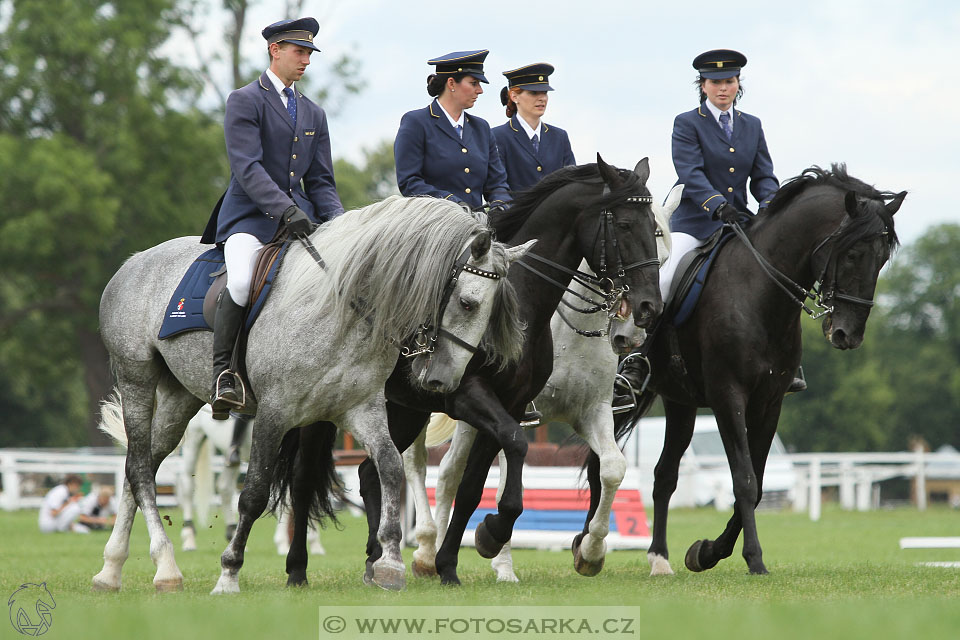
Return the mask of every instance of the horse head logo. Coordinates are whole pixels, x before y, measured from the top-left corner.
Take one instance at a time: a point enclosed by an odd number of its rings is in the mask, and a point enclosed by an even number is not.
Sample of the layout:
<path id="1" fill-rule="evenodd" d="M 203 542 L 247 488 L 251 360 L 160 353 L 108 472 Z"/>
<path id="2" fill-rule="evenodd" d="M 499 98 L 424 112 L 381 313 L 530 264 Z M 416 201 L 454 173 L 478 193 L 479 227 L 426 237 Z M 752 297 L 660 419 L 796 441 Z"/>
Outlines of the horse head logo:
<path id="1" fill-rule="evenodd" d="M 19 633 L 29 636 L 39 636 L 45 634 L 49 629 L 52 623 L 52 611 L 56 606 L 55 600 L 44 582 L 40 584 L 25 583 L 9 597 L 8 603 L 10 620 L 12 625 Z"/>

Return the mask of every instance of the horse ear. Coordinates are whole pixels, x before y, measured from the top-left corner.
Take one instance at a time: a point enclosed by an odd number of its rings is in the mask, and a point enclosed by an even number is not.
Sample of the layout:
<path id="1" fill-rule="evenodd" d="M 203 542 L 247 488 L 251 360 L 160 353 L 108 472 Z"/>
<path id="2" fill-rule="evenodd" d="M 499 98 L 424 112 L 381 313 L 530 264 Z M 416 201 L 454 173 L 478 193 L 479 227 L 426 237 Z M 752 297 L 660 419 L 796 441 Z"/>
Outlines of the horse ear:
<path id="1" fill-rule="evenodd" d="M 597 164 L 600 176 L 607 185 L 613 186 L 619 183 L 620 178 L 616 168 L 613 167 L 604 162 L 599 153 L 597 153 Z"/>
<path id="2" fill-rule="evenodd" d="M 491 235 L 489 231 L 481 231 L 474 239 L 471 244 L 471 254 L 474 260 L 479 260 L 489 252 L 491 244 Z"/>
<path id="3" fill-rule="evenodd" d="M 853 191 L 847 191 L 845 198 L 845 207 L 847 214 L 851 217 L 856 217 L 859 213 L 858 201 L 856 193 Z"/>
<path id="4" fill-rule="evenodd" d="M 537 239 L 533 239 L 523 244 L 507 248 L 505 251 L 508 265 L 519 259 L 536 244 Z"/>
<path id="5" fill-rule="evenodd" d="M 671 190 L 667 197 L 661 210 L 668 219 L 670 217 L 678 206 L 681 200 L 684 187 L 684 184 L 676 184 Z"/>
<path id="6" fill-rule="evenodd" d="M 901 205 L 907 194 L 905 190 L 895 196 L 893 200 L 885 205 L 888 212 L 892 217 L 898 211 Z"/>
<path id="7" fill-rule="evenodd" d="M 649 162 L 648 158 L 645 157 L 637 163 L 633 171 L 639 176 L 641 184 L 645 185 L 650 175 Z"/>

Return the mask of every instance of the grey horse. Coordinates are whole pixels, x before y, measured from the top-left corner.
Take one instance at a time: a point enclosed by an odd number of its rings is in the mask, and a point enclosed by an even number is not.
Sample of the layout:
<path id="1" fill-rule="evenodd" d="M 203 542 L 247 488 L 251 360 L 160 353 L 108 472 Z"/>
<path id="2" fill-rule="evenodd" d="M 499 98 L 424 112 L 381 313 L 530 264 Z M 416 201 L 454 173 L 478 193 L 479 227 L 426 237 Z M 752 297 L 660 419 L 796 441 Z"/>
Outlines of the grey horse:
<path id="1" fill-rule="evenodd" d="M 441 392 L 455 389 L 478 344 L 508 363 L 519 356 L 522 338 L 513 290 L 502 276 L 533 243 L 511 248 L 492 242 L 484 217 L 466 214 L 459 205 L 433 198 L 393 198 L 343 215 L 312 232 L 310 239 L 327 265 L 321 267 L 303 246 L 292 245 L 274 282 L 274 289 L 249 334 L 246 365 L 250 386 L 249 410 L 257 416 L 237 531 L 221 557 L 222 573 L 212 593 L 238 592 L 244 548 L 253 523 L 267 508 L 275 462 L 283 435 L 289 430 L 326 421 L 350 432 L 365 446 L 381 472 L 385 515 L 377 534 L 386 551 L 375 569 L 374 582 L 387 589 L 401 589 L 405 584 L 400 542 L 401 459 L 388 434 L 383 388 L 408 337 L 424 334 L 423 326 L 435 328 L 412 354 L 412 375 L 420 386 Z M 129 554 L 129 536 L 137 506 L 144 512 L 150 537 L 150 554 L 157 568 L 153 582 L 158 591 L 182 589 L 182 576 L 156 506 L 155 471 L 180 441 L 188 421 L 206 401 L 212 370 L 212 338 L 209 332 L 189 332 L 163 341 L 157 338 L 165 307 L 182 274 L 204 248 L 195 237 L 177 238 L 130 257 L 109 282 L 100 301 L 100 328 L 116 377 L 116 396 L 103 404 L 101 430 L 124 436 L 128 443 L 125 481 L 117 522 L 105 548 L 103 569 L 93 578 L 94 590 L 120 590 L 122 566 Z"/>

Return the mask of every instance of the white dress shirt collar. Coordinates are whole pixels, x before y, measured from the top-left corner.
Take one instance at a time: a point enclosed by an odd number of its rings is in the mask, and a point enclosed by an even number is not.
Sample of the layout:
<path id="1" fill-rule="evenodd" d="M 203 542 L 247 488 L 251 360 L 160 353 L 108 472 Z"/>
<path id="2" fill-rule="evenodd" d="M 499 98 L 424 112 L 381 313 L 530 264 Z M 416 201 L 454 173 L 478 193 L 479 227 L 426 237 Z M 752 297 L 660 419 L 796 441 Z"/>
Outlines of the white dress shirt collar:
<path id="1" fill-rule="evenodd" d="M 464 113 L 462 110 L 459 120 L 454 120 L 450 114 L 443 107 L 439 100 L 436 102 L 455 130 L 458 125 L 463 127 L 464 123 Z"/>
<path id="2" fill-rule="evenodd" d="M 285 107 L 287 102 L 287 97 L 283 90 L 285 86 L 283 82 L 272 70 L 268 68 L 266 74 L 277 92 L 280 95 Z M 291 83 L 291 87 L 296 93 L 295 83 Z"/>
<path id="3" fill-rule="evenodd" d="M 523 117 L 517 114 L 516 118 L 526 133 L 528 138 L 532 139 L 534 135 L 538 135 L 538 140 L 542 140 L 542 136 L 541 132 L 542 126 L 542 121 L 538 123 L 536 129 L 532 128 L 526 121 Z"/>
<path id="4" fill-rule="evenodd" d="M 719 125 L 719 121 L 720 115 L 724 112 L 717 107 L 708 99 L 704 101 L 711 114 L 712 114 L 715 120 Z M 730 123 L 731 131 L 734 126 L 734 109 L 731 105 L 731 108 L 726 112 L 730 114 Z"/>

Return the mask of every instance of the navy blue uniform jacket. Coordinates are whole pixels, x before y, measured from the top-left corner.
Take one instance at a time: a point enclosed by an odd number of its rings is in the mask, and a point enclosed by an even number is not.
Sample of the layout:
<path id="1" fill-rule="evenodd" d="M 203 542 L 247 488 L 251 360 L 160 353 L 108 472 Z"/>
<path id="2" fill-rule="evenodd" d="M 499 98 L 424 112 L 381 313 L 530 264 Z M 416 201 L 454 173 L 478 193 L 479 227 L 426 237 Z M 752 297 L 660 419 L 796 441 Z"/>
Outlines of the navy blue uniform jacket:
<path id="1" fill-rule="evenodd" d="M 576 164 L 567 133 L 562 129 L 541 123 L 541 138 L 539 142 L 539 152 L 535 151 L 530 138 L 517 119 L 516 113 L 508 122 L 493 129 L 500 157 L 505 169 L 510 190 L 514 192 L 525 190 L 539 182 L 543 177 L 563 167 Z"/>
<path id="2" fill-rule="evenodd" d="M 323 222 L 344 211 L 336 191 L 326 115 L 322 109 L 297 91 L 297 122 L 294 126 L 278 93 L 264 71 L 259 79 L 231 93 L 226 104 L 224 129 L 231 174 L 229 186 L 214 210 L 201 243 L 224 242 L 230 235 L 240 232 L 252 234 L 262 242 L 269 242 L 278 231 L 281 213 L 295 203 L 315 222 Z"/>
<path id="3" fill-rule="evenodd" d="M 763 209 L 779 187 L 759 119 L 734 109 L 733 140 L 728 140 L 717 121 L 702 103 L 697 109 L 679 115 L 675 118 L 672 139 L 672 153 L 679 184 L 684 184 L 683 197 L 670 222 L 671 230 L 688 234 L 700 239 L 707 238 L 723 225 L 712 217 L 716 208 L 727 201 L 741 211 L 747 211 L 747 181 L 749 177 L 751 192 Z"/>
<path id="4" fill-rule="evenodd" d="M 462 140 L 435 99 L 428 107 L 408 112 L 402 117 L 394 146 L 397 181 L 401 194 L 405 196 L 426 195 L 463 202 L 474 208 L 482 206 L 484 197 L 488 203 L 510 200 L 505 172 L 498 153 L 495 140 L 487 122 L 480 118 L 465 114 Z"/>

